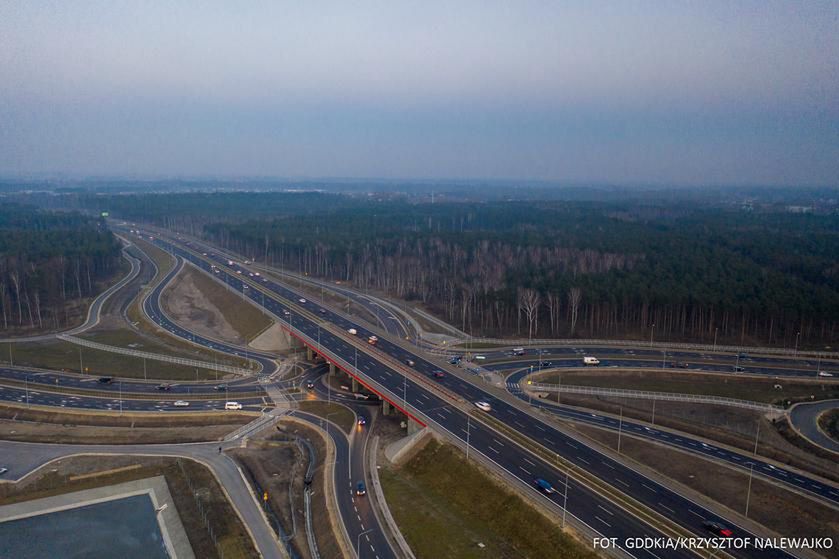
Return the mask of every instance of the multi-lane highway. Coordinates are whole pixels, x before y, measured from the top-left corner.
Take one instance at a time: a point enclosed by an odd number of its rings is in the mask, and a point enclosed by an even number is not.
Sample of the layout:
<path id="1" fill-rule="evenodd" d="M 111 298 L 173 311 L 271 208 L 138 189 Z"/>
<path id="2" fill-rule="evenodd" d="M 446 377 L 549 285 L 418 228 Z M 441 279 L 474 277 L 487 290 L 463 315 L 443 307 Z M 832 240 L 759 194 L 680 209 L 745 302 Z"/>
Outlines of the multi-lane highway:
<path id="1" fill-rule="evenodd" d="M 532 398 L 521 389 L 520 382 L 529 372 L 528 368 L 509 375 L 506 383 L 508 391 L 530 405 L 544 410 L 561 418 L 605 428 L 616 431 L 620 429 L 623 433 L 651 440 L 732 465 L 787 485 L 835 505 L 839 507 L 839 488 L 804 473 L 776 465 L 753 455 L 712 444 L 683 433 L 678 434 L 626 419 L 617 419 L 608 415 L 599 414 Z"/>
<path id="2" fill-rule="evenodd" d="M 443 394 L 453 394 L 467 402 L 478 400 L 489 401 L 493 407 L 492 414 L 506 425 L 611 486 L 670 519 L 684 529 L 703 536 L 702 520 L 710 520 L 731 526 L 740 534 L 749 534 L 746 530 L 625 465 L 576 440 L 503 398 L 490 394 L 471 380 L 448 374 L 438 382 L 446 392 L 430 388 L 429 376 L 440 366 L 387 339 L 380 339 L 375 357 L 361 350 L 348 337 L 331 331 L 325 324 L 329 323 L 345 332 L 354 327 L 361 338 L 374 333 L 346 317 L 305 298 L 289 288 L 264 278 L 254 278 L 246 267 L 228 261 L 209 252 L 205 257 L 172 239 L 152 239 L 161 248 L 184 258 L 243 292 L 258 305 L 262 304 L 309 344 L 338 364 L 353 371 L 360 379 L 397 405 L 403 407 L 463 444 L 468 441 L 470 448 L 501 467 L 510 478 L 514 478 L 531 487 L 535 478 L 555 480 L 560 493 L 537 497 L 561 504 L 565 488 L 562 483 L 563 473 L 559 468 L 526 451 L 479 421 L 472 421 L 457 402 Z M 661 536 L 657 529 L 644 523 L 611 501 L 571 478 L 568 487 L 567 509 L 596 532 L 619 538 Z M 781 550 L 744 549 L 733 552 L 737 557 L 781 557 L 789 555 Z M 411 360 L 415 365 L 410 372 L 388 363 L 390 359 L 400 362 Z M 653 555 L 647 551 L 633 550 L 632 555 Z M 674 557 L 688 552 L 675 552 Z"/>

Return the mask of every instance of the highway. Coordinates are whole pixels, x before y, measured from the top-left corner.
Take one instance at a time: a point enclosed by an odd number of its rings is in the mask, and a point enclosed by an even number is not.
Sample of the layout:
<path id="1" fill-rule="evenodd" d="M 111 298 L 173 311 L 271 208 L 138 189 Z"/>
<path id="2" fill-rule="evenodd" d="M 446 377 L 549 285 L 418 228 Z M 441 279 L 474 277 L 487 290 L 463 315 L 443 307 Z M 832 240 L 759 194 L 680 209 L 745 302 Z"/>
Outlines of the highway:
<path id="1" fill-rule="evenodd" d="M 676 434 L 627 419 L 620 420 L 613 417 L 553 403 L 547 403 L 540 400 L 531 398 L 521 389 L 520 380 L 528 374 L 529 370 L 525 369 L 508 376 L 506 383 L 508 391 L 530 405 L 547 411 L 560 418 L 588 424 L 615 431 L 620 430 L 624 433 L 665 444 L 686 451 L 729 464 L 748 471 L 753 468 L 754 473 L 819 498 L 839 507 L 839 489 L 805 473 L 788 469 L 765 460 L 753 455 L 708 443 L 684 433 Z M 837 407 L 835 402 L 829 407 Z"/>
<path id="2" fill-rule="evenodd" d="M 30 388 L 0 385 L 0 400 L 26 406 L 48 406 L 58 408 L 67 408 L 109 411 L 137 412 L 144 411 L 157 411 L 178 412 L 224 410 L 225 399 L 207 400 L 189 400 L 190 405 L 185 407 L 174 406 L 174 402 L 180 398 L 140 399 L 131 399 L 127 394 L 120 398 L 118 393 L 100 397 L 48 391 L 48 387 Z M 243 405 L 243 409 L 251 411 L 260 411 L 272 405 L 266 397 L 235 399 Z"/>
<path id="3" fill-rule="evenodd" d="M 207 258 L 155 237 L 156 246 L 183 257 L 212 274 L 209 259 L 214 259 L 219 279 L 246 293 L 258 305 L 264 300 L 266 308 L 279 317 L 285 317 L 288 327 L 307 338 L 310 346 L 318 347 L 340 365 L 356 370 L 368 386 L 376 388 L 392 402 L 420 414 L 439 430 L 464 443 L 468 439 L 472 452 L 479 452 L 488 460 L 497 464 L 512 478 L 531 488 L 541 498 L 560 504 L 557 494 L 543 495 L 531 487 L 536 477 L 552 480 L 563 493 L 563 471 L 519 447 L 479 421 L 468 421 L 468 414 L 439 395 L 443 392 L 429 388 L 429 376 L 439 366 L 386 339 L 379 341 L 378 350 L 401 362 L 411 358 L 416 364 L 411 373 L 383 363 L 383 357 L 373 357 L 355 347 L 345 337 L 334 334 L 309 317 L 318 316 L 343 330 L 354 326 L 362 339 L 371 334 L 369 330 L 275 282 L 262 277 L 261 286 L 269 292 L 267 296 L 255 287 L 260 284 L 251 278 L 247 269 L 237 264 L 230 265 L 208 252 Z M 439 382 L 444 389 L 467 401 L 486 400 L 493 405 L 492 414 L 504 423 L 550 451 L 569 460 L 579 469 L 593 474 L 614 488 L 657 511 L 693 533 L 707 535 L 701 528 L 702 520 L 714 520 L 731 527 L 740 535 L 748 535 L 747 531 L 623 464 L 572 438 L 503 399 L 493 396 L 471 382 L 450 374 Z M 572 479 L 568 486 L 568 510 L 594 531 L 620 539 L 641 536 L 661 536 L 657 531 Z M 745 549 L 731 552 L 738 557 L 787 557 L 787 553 L 780 550 Z M 649 551 L 633 550 L 632 555 L 641 556 L 652 555 Z M 296 303 L 287 306 L 278 296 Z M 685 551 L 667 555 L 677 557 Z M 243 287 L 248 281 L 250 289 Z"/>
<path id="4" fill-rule="evenodd" d="M 796 404 L 790 411 L 790 421 L 801 434 L 812 442 L 837 454 L 837 458 L 839 461 L 839 441 L 835 440 L 822 431 L 818 425 L 818 418 L 820 414 L 831 409 L 839 409 L 839 400 L 826 400 L 826 401 Z"/>

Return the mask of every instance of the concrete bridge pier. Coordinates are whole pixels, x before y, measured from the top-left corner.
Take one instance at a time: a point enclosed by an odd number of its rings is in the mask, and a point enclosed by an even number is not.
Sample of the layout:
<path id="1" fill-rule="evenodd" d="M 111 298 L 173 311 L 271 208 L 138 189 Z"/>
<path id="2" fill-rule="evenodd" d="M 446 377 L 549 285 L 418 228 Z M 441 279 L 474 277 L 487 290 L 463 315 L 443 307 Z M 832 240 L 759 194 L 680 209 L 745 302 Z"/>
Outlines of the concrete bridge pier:
<path id="1" fill-rule="evenodd" d="M 336 372 L 336 366 L 332 363 L 331 362 L 327 364 L 329 365 L 328 373 L 330 377 L 334 377 Z"/>
<path id="2" fill-rule="evenodd" d="M 307 347 L 306 349 L 307 361 L 311 361 L 310 362 L 314 360 L 315 354 L 313 350 L 311 348 Z"/>
<path id="3" fill-rule="evenodd" d="M 384 400 L 382 400 L 382 405 L 383 415 L 386 416 L 390 415 L 392 410 L 392 407 L 388 401 Z"/>
<path id="4" fill-rule="evenodd" d="M 412 419 L 408 418 L 407 423 L 407 433 L 409 436 L 419 432 L 423 429 L 423 426 L 418 423 Z"/>
<path id="5" fill-rule="evenodd" d="M 351 392 L 356 393 L 359 391 L 359 383 L 357 379 L 353 377 L 352 378 Z"/>

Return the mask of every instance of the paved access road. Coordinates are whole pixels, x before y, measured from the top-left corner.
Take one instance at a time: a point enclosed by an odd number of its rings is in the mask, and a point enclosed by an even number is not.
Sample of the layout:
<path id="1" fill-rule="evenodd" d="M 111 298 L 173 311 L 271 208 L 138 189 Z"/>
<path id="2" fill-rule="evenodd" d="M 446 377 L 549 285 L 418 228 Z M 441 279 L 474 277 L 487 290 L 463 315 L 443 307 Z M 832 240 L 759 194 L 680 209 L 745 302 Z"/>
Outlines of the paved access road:
<path id="1" fill-rule="evenodd" d="M 165 456 L 184 457 L 197 460 L 210 467 L 228 494 L 234 507 L 253 536 L 255 544 L 262 557 L 271 559 L 283 557 L 277 538 L 265 519 L 256 500 L 234 461 L 225 454 L 218 452 L 219 443 L 200 443 L 169 445 L 69 445 L 14 442 L 0 440 L 0 455 L 3 461 L 2 466 L 10 469 L 5 476 L 10 480 L 17 480 L 50 461 L 61 457 L 83 454 L 101 455 L 105 454 L 122 456 L 126 455 Z M 225 442 L 220 445 L 226 448 L 238 446 L 239 442 Z"/>
<path id="2" fill-rule="evenodd" d="M 262 278 L 260 284 L 248 275 L 247 268 L 226 262 L 211 265 L 212 252 L 205 257 L 156 236 L 154 241 L 158 246 L 191 261 L 247 295 L 257 304 L 262 304 L 278 317 L 286 317 L 289 326 L 307 339 L 308 344 L 341 363 L 357 363 L 360 376 L 392 401 L 416 410 L 436 428 L 463 442 L 468 439 L 472 452 L 479 452 L 502 468 L 512 478 L 531 488 L 535 478 L 555 480 L 560 493 L 540 496 L 561 505 L 564 488 L 562 472 L 556 467 L 514 445 L 480 422 L 469 422 L 467 414 L 428 386 L 428 376 L 440 366 L 386 339 L 379 340 L 378 350 L 398 360 L 411 359 L 416 363 L 410 372 L 384 364 L 386 360 L 360 352 L 346 339 L 331 333 L 309 317 L 318 316 L 344 330 L 354 326 L 360 338 L 373 334 L 369 330 L 275 282 Z M 503 398 L 491 395 L 485 389 L 455 375 L 448 375 L 439 383 L 467 401 L 485 400 L 493 404 L 492 414 L 511 428 L 571 461 L 579 468 L 595 475 L 615 488 L 656 510 L 695 534 L 706 535 L 701 526 L 702 520 L 714 520 L 732 527 L 739 535 L 750 535 L 747 531 L 621 463 L 570 437 Z M 568 485 L 568 510 L 594 531 L 623 540 L 632 537 L 662 537 L 657 530 L 643 523 L 572 479 Z M 785 551 L 746 549 L 731 552 L 738 557 L 790 557 Z M 631 554 L 637 556 L 656 556 L 645 550 L 633 550 Z M 687 554 L 677 551 L 666 555 L 676 557 Z M 283 299 L 296 302 L 289 306 Z M 301 307 L 311 314 L 300 313 Z"/>
<path id="3" fill-rule="evenodd" d="M 811 441 L 824 448 L 834 452 L 839 453 L 839 442 L 825 434 L 818 426 L 818 418 L 820 414 L 832 409 L 839 409 L 839 400 L 827 400 L 818 402 L 796 404 L 790 411 L 790 420 L 798 431 Z M 839 454 L 836 459 L 839 460 Z"/>
<path id="4" fill-rule="evenodd" d="M 789 469 L 748 453 L 720 447 L 684 433 L 677 434 L 648 426 L 643 423 L 585 411 L 573 407 L 559 405 L 531 398 L 521 389 L 520 380 L 530 372 L 523 370 L 509 376 L 506 383 L 508 391 L 530 405 L 544 410 L 564 419 L 585 423 L 655 441 L 738 467 L 781 483 L 787 484 L 798 490 L 808 493 L 834 505 L 839 506 L 839 489 L 834 485 L 826 483 L 806 473 Z M 827 408 L 839 406 L 839 402 L 833 401 Z"/>

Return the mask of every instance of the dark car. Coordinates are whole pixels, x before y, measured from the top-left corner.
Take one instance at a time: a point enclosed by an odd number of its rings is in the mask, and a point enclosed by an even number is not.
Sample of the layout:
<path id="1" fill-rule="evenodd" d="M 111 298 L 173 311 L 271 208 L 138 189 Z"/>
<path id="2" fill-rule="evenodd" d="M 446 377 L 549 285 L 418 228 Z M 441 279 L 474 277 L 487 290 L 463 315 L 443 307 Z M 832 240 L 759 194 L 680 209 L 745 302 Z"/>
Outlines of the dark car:
<path id="1" fill-rule="evenodd" d="M 552 487 L 550 483 L 545 480 L 541 478 L 537 478 L 534 482 L 537 488 L 541 491 L 547 494 L 551 494 L 556 493 L 556 489 Z"/>
<path id="2" fill-rule="evenodd" d="M 315 386 L 313 381 L 309 380 L 306 384 L 306 388 L 310 390 L 315 388 L 313 387 Z"/>
<path id="3" fill-rule="evenodd" d="M 100 377 L 98 380 L 99 383 L 105 384 L 109 384 L 113 382 L 113 377 Z"/>
<path id="4" fill-rule="evenodd" d="M 552 362 L 550 361 L 542 361 L 540 364 L 541 367 L 548 367 L 552 366 Z"/>
<path id="5" fill-rule="evenodd" d="M 734 366 L 733 368 L 734 372 L 744 372 L 745 370 L 745 368 L 741 366 Z"/>
<path id="6" fill-rule="evenodd" d="M 172 385 L 168 384 L 159 384 L 156 388 L 157 390 L 162 391 L 168 391 L 171 389 Z"/>
<path id="7" fill-rule="evenodd" d="M 366 495 L 366 487 L 364 483 L 365 482 L 360 481 L 357 483 L 356 490 L 356 495 L 361 496 Z"/>
<path id="8" fill-rule="evenodd" d="M 363 426 L 367 423 L 365 418 L 363 417 L 359 417 L 357 421 L 358 426 Z"/>
<path id="9" fill-rule="evenodd" d="M 733 532 L 731 529 L 724 526 L 716 522 L 706 520 L 702 522 L 703 528 L 719 536 L 723 537 L 728 538 L 733 536 Z"/>
<path id="10" fill-rule="evenodd" d="M 459 363 L 461 361 L 461 357 L 457 356 L 454 356 L 449 359 L 449 364 L 455 365 Z"/>
<path id="11" fill-rule="evenodd" d="M 222 391 L 227 389 L 227 385 L 225 384 L 221 384 L 213 387 L 215 391 Z"/>

